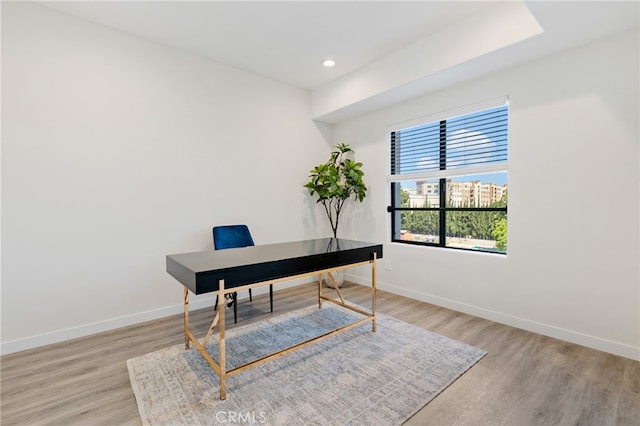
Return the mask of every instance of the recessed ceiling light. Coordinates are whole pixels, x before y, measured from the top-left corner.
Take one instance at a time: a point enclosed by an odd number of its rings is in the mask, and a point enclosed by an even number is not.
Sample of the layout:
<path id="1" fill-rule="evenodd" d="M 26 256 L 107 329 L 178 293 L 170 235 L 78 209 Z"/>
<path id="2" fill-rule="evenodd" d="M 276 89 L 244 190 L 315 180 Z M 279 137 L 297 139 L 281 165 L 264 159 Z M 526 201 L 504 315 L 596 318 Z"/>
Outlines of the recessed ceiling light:
<path id="1" fill-rule="evenodd" d="M 332 67 L 336 64 L 334 60 L 330 59 L 327 59 L 322 62 L 322 64 L 323 66 L 328 67 Z"/>

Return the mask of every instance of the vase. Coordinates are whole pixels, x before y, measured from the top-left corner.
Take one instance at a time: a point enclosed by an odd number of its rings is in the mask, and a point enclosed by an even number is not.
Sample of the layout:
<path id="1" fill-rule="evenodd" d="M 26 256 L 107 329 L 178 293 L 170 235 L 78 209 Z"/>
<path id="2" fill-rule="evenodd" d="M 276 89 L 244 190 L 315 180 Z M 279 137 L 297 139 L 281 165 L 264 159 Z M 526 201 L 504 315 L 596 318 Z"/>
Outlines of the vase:
<path id="1" fill-rule="evenodd" d="M 344 282 L 344 271 L 345 270 L 341 269 L 340 270 L 336 270 L 331 272 L 332 275 L 334 279 L 332 280 L 328 275 L 328 273 L 322 274 L 322 277 L 324 281 L 326 286 L 330 288 L 335 288 L 334 285 L 334 280 L 336 284 L 338 288 L 340 288 Z"/>

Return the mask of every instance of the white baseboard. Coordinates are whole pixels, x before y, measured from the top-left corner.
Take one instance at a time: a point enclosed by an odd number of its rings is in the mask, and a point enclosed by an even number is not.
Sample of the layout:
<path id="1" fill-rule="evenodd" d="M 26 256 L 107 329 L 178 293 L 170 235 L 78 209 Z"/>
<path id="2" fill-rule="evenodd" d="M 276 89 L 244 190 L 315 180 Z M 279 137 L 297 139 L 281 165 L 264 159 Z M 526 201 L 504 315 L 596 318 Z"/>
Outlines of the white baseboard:
<path id="1" fill-rule="evenodd" d="M 175 305 L 107 320 L 59 330 L 52 332 L 6 342 L 3 342 L 0 349 L 0 354 L 4 355 L 73 339 L 87 336 L 98 333 L 128 326 L 169 316 L 178 314 L 183 312 L 183 306 L 181 303 Z M 215 296 L 212 298 L 205 298 L 190 302 L 190 308 L 193 310 L 210 306 L 215 302 Z"/>
<path id="2" fill-rule="evenodd" d="M 0 343 L 0 355 L 4 355 L 69 340 L 107 331 L 183 313 L 184 308 L 182 302 L 170 306 L 148 311 L 78 326 L 5 342 Z M 204 296 L 198 296 L 197 300 L 189 300 L 190 309 L 195 310 L 212 306 L 215 302 L 215 294 Z M 302 284 L 301 280 L 294 280 L 290 282 L 279 284 L 277 288 L 282 289 Z M 253 291 L 254 296 L 268 292 L 268 287 L 258 288 Z M 248 299 L 248 293 L 243 296 L 238 300 Z M 274 296 L 274 305 L 278 304 Z"/>
<path id="3" fill-rule="evenodd" d="M 570 330 L 559 327 L 506 314 L 440 297 L 414 291 L 381 282 L 378 280 L 376 284 L 378 289 L 450 309 L 492 321 L 532 332 L 594 349 L 635 360 L 640 360 L 640 348 Z M 348 275 L 344 279 L 361 284 L 370 286 L 370 280 L 364 280 L 356 276 Z"/>
<path id="4" fill-rule="evenodd" d="M 550 325 L 439 297 L 406 289 L 377 281 L 377 287 L 382 290 L 493 321 L 540 334 L 635 360 L 640 360 L 640 348 Z M 180 303 L 171 306 L 94 323 L 79 326 L 6 342 L 0 343 L 0 355 L 4 355 L 90 335 L 182 313 L 184 306 Z M 215 295 L 190 302 L 190 308 L 194 310 L 210 306 L 215 302 Z M 356 276 L 346 274 L 344 279 L 363 285 L 370 285 L 370 280 L 364 280 Z M 282 289 L 302 284 L 294 281 L 290 283 L 280 284 L 277 288 Z M 265 293 L 267 288 L 256 289 L 256 294 Z"/>

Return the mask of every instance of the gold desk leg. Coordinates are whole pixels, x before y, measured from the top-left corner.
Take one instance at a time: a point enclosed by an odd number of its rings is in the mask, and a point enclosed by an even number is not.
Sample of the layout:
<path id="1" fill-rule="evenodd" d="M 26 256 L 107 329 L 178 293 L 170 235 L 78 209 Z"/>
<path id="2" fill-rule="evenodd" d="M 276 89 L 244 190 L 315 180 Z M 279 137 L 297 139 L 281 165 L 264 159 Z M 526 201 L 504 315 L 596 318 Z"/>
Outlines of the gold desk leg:
<path id="1" fill-rule="evenodd" d="M 202 347 L 206 347 L 213 333 L 218 322 L 220 317 L 220 312 L 218 308 L 214 317 L 214 318 L 204 339 L 203 338 Z"/>
<path id="2" fill-rule="evenodd" d="M 327 274 L 333 283 L 334 288 L 339 297 L 342 304 L 345 304 L 345 302 L 340 292 L 339 287 L 336 280 L 332 273 L 333 272 L 328 272 Z"/>
<path id="3" fill-rule="evenodd" d="M 372 323 L 372 332 L 376 332 L 376 302 L 377 297 L 376 296 L 376 267 L 377 253 L 375 252 L 373 253 L 372 268 L 372 312 L 373 316 Z"/>
<path id="4" fill-rule="evenodd" d="M 320 310 L 322 307 L 322 297 L 321 299 L 322 293 L 322 274 L 318 274 L 318 306 Z"/>
<path id="5" fill-rule="evenodd" d="M 219 283 L 218 299 L 219 303 L 218 308 L 218 312 L 220 316 L 219 321 L 219 331 L 218 329 L 219 347 L 220 373 L 220 400 L 226 400 L 226 369 L 225 346 L 225 297 L 224 280 L 220 280 Z"/>
<path id="6" fill-rule="evenodd" d="M 185 346 L 185 350 L 190 350 L 190 340 L 188 335 L 189 325 L 189 300 L 188 302 L 189 291 L 187 287 L 184 287 L 184 324 Z"/>

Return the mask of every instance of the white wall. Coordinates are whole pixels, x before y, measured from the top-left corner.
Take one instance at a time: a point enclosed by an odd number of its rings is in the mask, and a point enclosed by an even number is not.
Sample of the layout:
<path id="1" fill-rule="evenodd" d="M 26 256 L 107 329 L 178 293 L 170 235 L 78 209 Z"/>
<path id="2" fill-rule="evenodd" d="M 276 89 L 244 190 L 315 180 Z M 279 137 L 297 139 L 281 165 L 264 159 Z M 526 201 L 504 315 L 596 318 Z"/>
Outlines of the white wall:
<path id="1" fill-rule="evenodd" d="M 509 185 L 509 253 L 507 257 L 385 243 L 385 255 L 378 270 L 378 282 L 383 289 L 629 357 L 639 358 L 639 283 L 638 32 L 629 33 L 344 122 L 334 129 L 310 123 L 309 93 L 28 4 L 2 2 L 2 353 L 10 352 L 181 311 L 181 287 L 164 272 L 166 254 L 211 248 L 210 227 L 217 223 L 248 222 L 257 241 L 268 243 L 329 234 L 323 217 L 309 204 L 302 187 L 311 166 L 327 157 L 327 140 L 353 144 L 358 161 L 364 161 L 369 194 L 364 204 L 350 208 L 341 225 L 341 237 L 389 241 L 386 129 L 391 124 L 506 94 L 511 98 Z M 368 280 L 367 268 L 351 279 Z"/>
<path id="2" fill-rule="evenodd" d="M 329 149 L 319 127 L 310 120 L 309 93 L 51 11 L 32 4 L 2 2 L 2 351 L 6 353 L 181 311 L 181 286 L 165 272 L 165 254 L 212 249 L 211 228 L 214 224 L 247 223 L 259 244 L 328 235 L 328 228 L 316 227 L 302 186 L 313 163 L 323 161 Z"/>
<path id="3" fill-rule="evenodd" d="M 501 322 L 636 359 L 640 359 L 639 224 L 639 34 L 634 31 L 407 102 L 339 124 L 334 129 L 334 139 L 352 143 L 365 167 L 370 188 L 368 205 L 362 207 L 353 237 L 370 240 L 389 241 L 388 186 L 384 178 L 388 168 L 387 127 L 392 124 L 503 95 L 510 96 L 510 115 L 508 256 L 501 256 L 387 243 L 378 272 L 379 284 L 383 289 Z M 361 280 L 368 279 L 367 271 L 362 271 Z"/>

